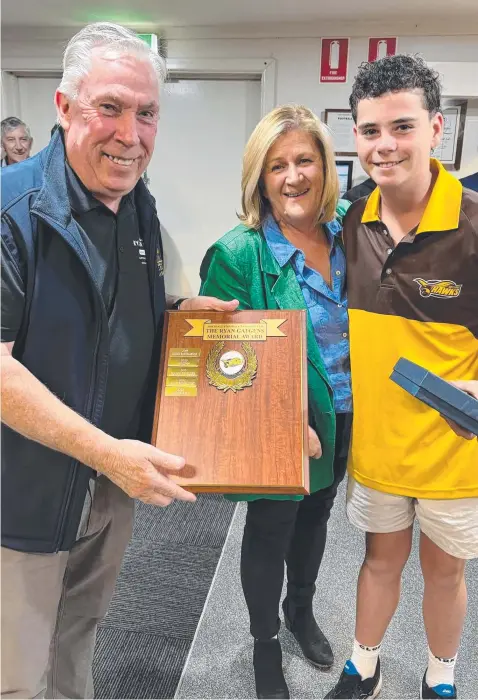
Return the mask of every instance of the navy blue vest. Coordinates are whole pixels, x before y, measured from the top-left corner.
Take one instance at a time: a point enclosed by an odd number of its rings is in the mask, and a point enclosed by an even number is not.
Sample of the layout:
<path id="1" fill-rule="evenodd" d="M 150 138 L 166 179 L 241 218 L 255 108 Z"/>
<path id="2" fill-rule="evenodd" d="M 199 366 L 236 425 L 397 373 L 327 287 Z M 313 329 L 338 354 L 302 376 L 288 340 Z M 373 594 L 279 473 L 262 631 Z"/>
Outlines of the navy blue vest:
<path id="1" fill-rule="evenodd" d="M 24 318 L 11 354 L 67 405 L 96 425 L 100 424 L 104 402 L 108 365 L 108 320 L 99 288 L 68 201 L 65 171 L 65 153 L 61 134 L 58 129 L 47 148 L 26 161 L 2 170 L 2 243 L 16 253 L 26 289 Z M 47 553 L 70 549 L 75 540 L 89 479 L 96 473 L 71 458 L 25 438 L 2 424 L 2 546 L 23 551 Z M 154 318 L 157 329 L 150 381 L 141 423 L 140 439 L 150 441 L 165 302 L 161 235 L 153 199 L 141 179 L 133 191 L 140 233 L 145 245 Z"/>

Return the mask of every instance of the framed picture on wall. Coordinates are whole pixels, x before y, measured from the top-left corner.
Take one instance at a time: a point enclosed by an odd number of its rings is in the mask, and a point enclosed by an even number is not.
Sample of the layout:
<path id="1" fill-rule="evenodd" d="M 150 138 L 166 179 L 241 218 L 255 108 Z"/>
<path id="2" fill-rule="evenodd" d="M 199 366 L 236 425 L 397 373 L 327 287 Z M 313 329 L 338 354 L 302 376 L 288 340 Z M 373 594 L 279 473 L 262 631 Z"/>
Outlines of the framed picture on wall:
<path id="1" fill-rule="evenodd" d="M 339 181 L 340 196 L 343 196 L 352 186 L 353 161 L 337 160 L 335 162 L 337 169 Z"/>
<path id="2" fill-rule="evenodd" d="M 432 151 L 432 156 L 438 159 L 448 170 L 459 170 L 461 163 L 467 106 L 467 100 L 446 101 L 443 109 L 444 123 L 444 129 L 442 139 L 440 145 Z"/>
<path id="3" fill-rule="evenodd" d="M 357 156 L 353 128 L 354 124 L 351 110 L 347 109 L 325 109 L 324 121 L 331 130 L 333 138 L 335 152 L 337 156 Z"/>

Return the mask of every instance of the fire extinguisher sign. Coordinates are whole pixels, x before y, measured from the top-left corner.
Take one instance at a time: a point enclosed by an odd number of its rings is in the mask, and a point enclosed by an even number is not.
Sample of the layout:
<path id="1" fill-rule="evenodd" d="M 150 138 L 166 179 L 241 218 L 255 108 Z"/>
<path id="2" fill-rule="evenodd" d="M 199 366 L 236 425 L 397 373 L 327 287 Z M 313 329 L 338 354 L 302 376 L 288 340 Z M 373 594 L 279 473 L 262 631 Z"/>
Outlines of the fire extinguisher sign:
<path id="1" fill-rule="evenodd" d="M 387 56 L 392 56 L 396 55 L 397 49 L 397 38 L 387 37 L 389 38 L 369 38 L 369 48 L 368 61 L 372 62 Z"/>
<path id="2" fill-rule="evenodd" d="M 320 83 L 345 83 L 347 80 L 349 44 L 349 38 L 335 38 L 331 39 L 322 39 L 321 52 L 321 60 Z"/>

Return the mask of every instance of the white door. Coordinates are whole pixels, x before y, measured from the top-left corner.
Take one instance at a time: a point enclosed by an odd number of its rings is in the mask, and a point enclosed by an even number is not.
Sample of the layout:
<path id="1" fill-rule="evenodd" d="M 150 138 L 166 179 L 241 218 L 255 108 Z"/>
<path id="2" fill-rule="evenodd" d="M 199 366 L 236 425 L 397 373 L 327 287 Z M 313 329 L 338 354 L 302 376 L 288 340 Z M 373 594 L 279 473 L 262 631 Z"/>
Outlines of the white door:
<path id="1" fill-rule="evenodd" d="M 161 113 L 155 151 L 147 172 L 150 190 L 155 198 L 162 229 L 165 254 L 165 274 L 167 292 L 183 296 L 191 296 L 199 291 L 199 267 L 207 248 L 228 230 L 239 223 L 236 214 L 240 208 L 240 185 L 243 150 L 247 139 L 260 118 L 261 85 L 259 80 L 205 80 L 193 79 L 166 83 L 161 98 Z M 19 92 L 22 118 L 30 127 L 34 139 L 33 154 L 47 145 L 56 116 L 53 98 L 61 76 L 57 78 L 19 77 Z"/>
<path id="2" fill-rule="evenodd" d="M 61 75 L 55 78 L 21 77 L 18 80 L 20 107 L 20 117 L 29 127 L 33 137 L 32 155 L 44 148 L 50 141 L 51 130 L 56 122 L 56 111 L 54 103 L 54 94 L 61 81 Z"/>
<path id="3" fill-rule="evenodd" d="M 240 209 L 240 186 L 243 150 L 248 137 L 260 118 L 261 82 L 249 80 L 201 80 L 193 79 L 169 83 L 165 86 L 161 101 L 161 113 L 155 151 L 147 172 L 150 182 L 149 187 L 156 200 L 158 215 L 161 222 L 165 252 L 165 277 L 167 292 L 183 296 L 190 296 L 199 292 L 199 267 L 207 248 L 231 228 L 239 223 L 236 214 Z"/>

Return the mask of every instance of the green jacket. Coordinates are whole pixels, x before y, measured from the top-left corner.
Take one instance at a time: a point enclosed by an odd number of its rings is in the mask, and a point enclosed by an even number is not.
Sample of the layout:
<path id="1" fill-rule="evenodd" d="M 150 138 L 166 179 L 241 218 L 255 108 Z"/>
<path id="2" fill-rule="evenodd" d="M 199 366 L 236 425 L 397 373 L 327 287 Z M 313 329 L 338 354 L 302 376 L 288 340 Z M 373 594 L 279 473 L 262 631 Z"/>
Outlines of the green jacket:
<path id="1" fill-rule="evenodd" d="M 207 251 L 200 270 L 202 283 L 200 294 L 217 297 L 225 300 L 238 299 L 240 309 L 307 309 L 302 292 L 290 262 L 281 268 L 270 251 L 261 230 L 256 230 L 240 225 L 227 233 Z M 333 468 L 335 445 L 335 414 L 333 406 L 333 396 L 328 377 L 314 333 L 310 317 L 307 312 L 307 336 L 309 424 L 316 430 L 322 445 L 322 456 L 318 459 L 310 459 L 310 487 L 312 492 L 328 487 L 333 482 Z M 265 497 L 277 500 L 302 500 L 302 495 L 241 495 L 227 496 L 232 500 L 254 500 Z M 341 201 L 337 209 L 338 219 L 342 217 L 350 203 Z"/>

